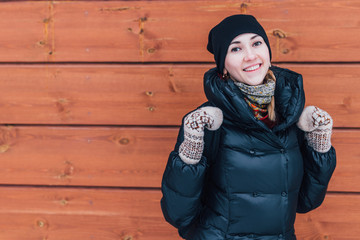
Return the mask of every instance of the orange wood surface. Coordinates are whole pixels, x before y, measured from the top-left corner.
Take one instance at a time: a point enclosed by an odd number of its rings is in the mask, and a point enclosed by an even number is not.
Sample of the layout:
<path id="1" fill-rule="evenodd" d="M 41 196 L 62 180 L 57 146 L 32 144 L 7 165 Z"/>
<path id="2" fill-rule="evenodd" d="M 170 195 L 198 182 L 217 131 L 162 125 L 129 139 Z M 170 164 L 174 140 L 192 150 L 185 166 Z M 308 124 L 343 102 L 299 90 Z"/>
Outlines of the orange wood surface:
<path id="1" fill-rule="evenodd" d="M 310 61 L 339 62 L 360 61 L 360 51 L 358 47 L 360 11 L 360 6 L 358 0 L 339 0 L 317 1 L 307 0 L 297 1 L 293 0 L 279 1 L 258 0 L 252 1 L 145 1 L 12 1 L 2 2 L 0 6 L 0 61 L 6 62 L 15 61 L 34 62 L 39 61 L 62 62 L 74 61 L 87 62 L 149 62 L 170 61 L 183 62 L 212 61 L 212 55 L 206 51 L 207 35 L 210 29 L 223 18 L 232 14 L 246 13 L 256 15 L 269 35 L 275 61 L 290 61 L 299 62 Z"/>
<path id="2" fill-rule="evenodd" d="M 0 66 L 0 84 L 2 91 L 0 98 L 0 124 L 58 124 L 113 125 L 179 125 L 183 115 L 199 105 L 206 100 L 203 90 L 203 74 L 215 65 L 210 64 L 200 65 L 169 64 L 165 65 L 118 65 L 6 65 Z M 278 66 L 289 68 L 303 74 L 307 101 L 307 105 L 316 105 L 328 111 L 334 119 L 334 127 L 360 127 L 360 95 L 356 87 L 360 77 L 360 65 L 313 64 L 282 64 Z"/>
<path id="3" fill-rule="evenodd" d="M 360 170 L 360 165 L 359 161 L 360 157 L 360 134 L 359 130 L 334 130 L 332 138 L 332 143 L 336 150 L 337 158 L 337 165 L 333 176 L 330 182 L 328 190 L 332 191 L 349 192 L 360 192 L 360 174 L 358 174 Z"/>
<path id="4" fill-rule="evenodd" d="M 159 190 L 137 190 L 103 189 L 52 188 L 51 188 L 1 187 L 0 192 L 0 223 L 2 227 L 0 234 L 0 238 L 4 240 L 23 240 L 25 235 L 27 240 L 48 239 L 58 240 L 63 239 L 80 239 L 84 240 L 97 239 L 101 240 L 114 239 L 128 240 L 133 239 L 141 240 L 170 239 L 179 239 L 176 229 L 165 222 L 161 213 L 160 204 L 161 194 Z M 322 206 L 310 213 L 298 215 L 296 223 L 296 232 L 300 240 L 321 239 L 327 239 L 356 240 L 360 232 L 359 206 L 360 196 L 356 195 L 334 194 L 328 194 Z"/>
<path id="5" fill-rule="evenodd" d="M 160 187 L 161 177 L 166 165 L 168 155 L 176 142 L 177 129 L 164 128 L 160 129 L 144 128 L 124 128 L 58 127 L 1 127 L 0 152 L 2 166 L 0 170 L 0 184 L 52 185 L 112 186 L 131 187 Z"/>
<path id="6" fill-rule="evenodd" d="M 360 235 L 360 97 L 359 92 L 360 64 L 360 2 L 356 0 L 333 0 L 323 1 L 301 0 L 255 0 L 249 1 L 221 0 L 89 1 L 42 1 L 0 1 L 0 228 L 0 240 L 156 240 L 172 240 L 179 239 L 176 229 L 165 222 L 160 209 L 161 179 L 169 153 L 173 148 L 182 116 L 205 101 L 202 85 L 203 73 L 214 66 L 213 56 L 206 50 L 208 31 L 222 19 L 231 14 L 246 13 L 255 15 L 264 27 L 270 39 L 274 64 L 303 74 L 307 105 L 317 105 L 330 113 L 334 120 L 333 144 L 337 152 L 337 167 L 331 180 L 325 201 L 319 209 L 297 217 L 296 230 L 299 240 L 358 240 Z"/>
<path id="7" fill-rule="evenodd" d="M 325 239 L 332 240 L 354 240 L 359 239 L 360 231 L 360 208 L 359 210 L 360 195 L 344 194 L 327 194 L 324 202 L 319 208 L 306 214 L 298 214 L 297 217 L 295 227 L 297 236 L 299 240 L 321 240 Z"/>
<path id="8" fill-rule="evenodd" d="M 9 1 L 0 3 L 0 62 L 29 62 L 49 61 L 49 59 L 51 49 L 52 35 L 49 30 L 49 2 L 24 1 Z"/>
<path id="9" fill-rule="evenodd" d="M 147 190 L 89 189 L 45 188 L 1 187 L 0 192 L 1 197 L 0 202 L 0 240 L 36 240 L 41 239 L 62 240 L 66 239 L 97 240 L 152 240 L 159 239 L 163 240 L 180 239 L 175 229 L 164 221 L 160 207 L 161 191 Z"/>
<path id="10" fill-rule="evenodd" d="M 53 185 L 97 186 L 144 187 L 160 187 L 162 175 L 170 152 L 175 144 L 178 128 L 139 128 L 97 127 L 1 127 L 0 132 L 0 153 L 2 166 L 0 170 L 0 184 Z M 329 187 L 329 191 L 360 191 L 360 164 L 359 160 L 360 152 L 360 130 L 334 130 L 332 141 L 337 151 L 337 167 Z"/>

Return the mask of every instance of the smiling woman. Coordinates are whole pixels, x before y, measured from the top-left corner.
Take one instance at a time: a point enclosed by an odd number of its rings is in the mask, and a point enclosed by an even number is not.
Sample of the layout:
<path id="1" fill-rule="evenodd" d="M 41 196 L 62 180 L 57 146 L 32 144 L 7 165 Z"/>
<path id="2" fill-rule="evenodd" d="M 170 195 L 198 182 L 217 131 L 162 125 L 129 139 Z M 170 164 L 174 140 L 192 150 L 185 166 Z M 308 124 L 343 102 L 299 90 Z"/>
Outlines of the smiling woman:
<path id="1" fill-rule="evenodd" d="M 270 66 L 270 57 L 268 48 L 263 38 L 257 34 L 249 33 L 241 34 L 234 39 L 230 45 L 226 56 L 225 61 L 224 75 L 229 75 L 233 80 L 244 83 L 248 85 L 258 85 L 263 83 L 266 74 Z"/>
<path id="2" fill-rule="evenodd" d="M 305 99 L 301 75 L 287 69 L 271 66 L 271 49 L 265 31 L 252 15 L 233 15 L 223 20 L 210 31 L 207 48 L 214 56 L 217 67 L 206 72 L 204 76 L 204 90 L 208 101 L 184 117 L 175 148 L 171 153 L 163 176 L 161 205 L 166 220 L 178 229 L 180 236 L 188 240 L 226 239 L 231 240 L 259 239 L 263 240 L 278 239 L 292 240 L 296 239 L 294 227 L 296 212 L 303 213 L 308 212 L 320 206 L 325 197 L 326 190 L 336 164 L 335 150 L 331 145 L 332 119 L 325 111 L 313 106 L 304 109 Z"/>
<path id="3" fill-rule="evenodd" d="M 268 37 L 260 32 L 263 36 L 252 33 L 243 33 L 234 38 L 230 44 L 225 59 L 225 66 L 223 72 L 223 76 L 229 78 L 229 76 L 245 95 L 249 97 L 244 99 L 254 111 L 255 117 L 265 122 L 269 127 L 273 127 L 276 118 L 274 93 L 275 89 L 275 83 L 276 79 L 269 67 L 271 66 L 269 46 L 265 42 L 264 38 Z M 261 84 L 264 83 L 261 87 L 256 87 L 252 90 L 250 86 L 256 86 Z"/>

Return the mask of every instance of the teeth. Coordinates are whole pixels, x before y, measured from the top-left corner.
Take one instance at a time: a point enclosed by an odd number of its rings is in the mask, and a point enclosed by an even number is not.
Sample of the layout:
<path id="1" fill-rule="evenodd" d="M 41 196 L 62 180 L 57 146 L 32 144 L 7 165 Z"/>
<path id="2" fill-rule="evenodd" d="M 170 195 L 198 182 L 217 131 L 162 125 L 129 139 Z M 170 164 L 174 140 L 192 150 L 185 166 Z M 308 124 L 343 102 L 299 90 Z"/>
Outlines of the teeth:
<path id="1" fill-rule="evenodd" d="M 258 69 L 260 66 L 260 64 L 244 69 L 244 71 L 252 71 Z"/>

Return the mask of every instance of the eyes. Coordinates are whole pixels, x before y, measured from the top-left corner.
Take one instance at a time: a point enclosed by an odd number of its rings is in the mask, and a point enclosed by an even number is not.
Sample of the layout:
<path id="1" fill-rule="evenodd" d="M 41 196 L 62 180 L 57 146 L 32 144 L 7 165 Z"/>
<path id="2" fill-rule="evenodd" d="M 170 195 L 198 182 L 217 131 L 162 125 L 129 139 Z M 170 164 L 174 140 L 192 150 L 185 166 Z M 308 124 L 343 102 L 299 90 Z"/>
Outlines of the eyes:
<path id="1" fill-rule="evenodd" d="M 252 45 L 252 47 L 257 47 L 262 45 L 264 43 L 261 41 L 255 41 Z M 231 52 L 237 52 L 242 50 L 242 48 L 238 46 L 231 48 Z"/>
<path id="2" fill-rule="evenodd" d="M 261 41 L 257 41 L 252 45 L 255 46 L 259 46 L 263 43 Z"/>
<path id="3" fill-rule="evenodd" d="M 231 52 L 237 52 L 241 50 L 241 48 L 237 47 L 235 47 L 231 49 Z"/>

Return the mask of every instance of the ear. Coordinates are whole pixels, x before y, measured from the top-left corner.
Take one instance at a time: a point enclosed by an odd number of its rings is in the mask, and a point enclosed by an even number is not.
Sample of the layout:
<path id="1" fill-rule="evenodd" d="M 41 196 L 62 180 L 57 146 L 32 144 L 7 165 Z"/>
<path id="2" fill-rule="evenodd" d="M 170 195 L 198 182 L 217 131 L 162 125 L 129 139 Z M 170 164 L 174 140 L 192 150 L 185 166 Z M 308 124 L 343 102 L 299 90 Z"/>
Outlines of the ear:
<path id="1" fill-rule="evenodd" d="M 224 67 L 222 78 L 226 80 L 227 78 L 228 80 L 229 76 L 228 72 Z"/>

